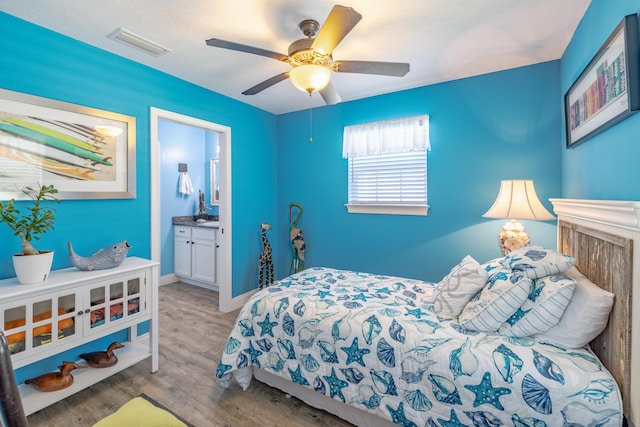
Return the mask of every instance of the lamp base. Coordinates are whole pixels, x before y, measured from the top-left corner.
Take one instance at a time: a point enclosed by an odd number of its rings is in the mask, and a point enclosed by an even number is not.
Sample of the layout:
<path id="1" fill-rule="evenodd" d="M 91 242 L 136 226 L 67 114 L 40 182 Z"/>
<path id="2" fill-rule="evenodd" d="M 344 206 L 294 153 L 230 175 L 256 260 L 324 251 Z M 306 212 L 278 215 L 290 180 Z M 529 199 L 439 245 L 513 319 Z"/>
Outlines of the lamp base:
<path id="1" fill-rule="evenodd" d="M 529 235 L 527 234 L 523 225 L 513 219 L 505 223 L 501 231 L 498 236 L 498 242 L 502 252 L 503 256 L 518 248 L 524 247 L 529 245 L 530 241 Z"/>

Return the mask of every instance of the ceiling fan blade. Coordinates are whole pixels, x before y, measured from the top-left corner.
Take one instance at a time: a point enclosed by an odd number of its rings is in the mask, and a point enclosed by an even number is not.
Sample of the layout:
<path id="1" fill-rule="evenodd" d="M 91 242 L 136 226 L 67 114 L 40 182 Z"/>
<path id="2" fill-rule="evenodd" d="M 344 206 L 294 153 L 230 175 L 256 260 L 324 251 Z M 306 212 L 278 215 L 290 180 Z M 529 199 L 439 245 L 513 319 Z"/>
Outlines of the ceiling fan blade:
<path id="1" fill-rule="evenodd" d="M 254 54 L 272 58 L 277 60 L 284 61 L 288 58 L 288 56 L 275 52 L 255 47 L 219 39 L 214 38 L 206 40 L 206 44 L 210 46 Z"/>
<path id="2" fill-rule="evenodd" d="M 335 48 L 362 18 L 362 16 L 352 8 L 343 6 L 335 5 L 319 31 L 312 45 L 312 49 L 317 52 L 323 54 L 330 54 Z"/>
<path id="3" fill-rule="evenodd" d="M 289 72 L 285 72 L 280 74 L 279 74 L 268 79 L 242 92 L 243 95 L 254 95 L 270 87 L 275 84 L 288 78 L 289 76 Z"/>
<path id="4" fill-rule="evenodd" d="M 407 74 L 410 68 L 410 64 L 406 63 L 387 62 L 367 61 L 334 61 L 332 64 L 334 71 L 338 72 L 355 73 L 371 74 L 393 76 L 401 77 Z"/>
<path id="5" fill-rule="evenodd" d="M 335 88 L 330 81 L 326 87 L 320 90 L 320 94 L 327 105 L 333 105 L 343 101 Z"/>

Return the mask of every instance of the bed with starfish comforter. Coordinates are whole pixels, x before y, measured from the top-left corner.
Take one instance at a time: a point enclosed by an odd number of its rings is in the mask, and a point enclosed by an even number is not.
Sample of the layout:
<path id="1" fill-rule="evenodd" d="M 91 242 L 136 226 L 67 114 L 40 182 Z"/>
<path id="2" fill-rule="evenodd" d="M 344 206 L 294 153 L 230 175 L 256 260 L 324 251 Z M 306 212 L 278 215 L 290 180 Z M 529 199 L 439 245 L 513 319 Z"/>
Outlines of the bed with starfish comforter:
<path id="1" fill-rule="evenodd" d="M 463 328 L 457 318 L 444 318 L 434 313 L 434 284 L 417 280 L 326 268 L 310 268 L 287 278 L 253 295 L 241 311 L 228 340 L 216 372 L 221 385 L 228 386 L 233 377 L 246 389 L 252 376 L 242 373 L 258 368 L 394 423 L 406 426 L 495 426 L 499 425 L 530 426 L 583 425 L 616 426 L 622 424 L 622 403 L 616 382 L 589 348 L 567 348 L 542 342 L 534 337 L 520 337 Z"/>

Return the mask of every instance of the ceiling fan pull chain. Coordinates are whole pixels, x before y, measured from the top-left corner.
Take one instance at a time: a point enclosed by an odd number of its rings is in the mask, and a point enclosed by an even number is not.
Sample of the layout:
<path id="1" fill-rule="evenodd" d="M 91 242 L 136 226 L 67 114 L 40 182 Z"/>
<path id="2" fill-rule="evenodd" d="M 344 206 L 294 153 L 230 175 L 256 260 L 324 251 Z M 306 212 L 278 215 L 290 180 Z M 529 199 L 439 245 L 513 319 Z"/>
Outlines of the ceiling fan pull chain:
<path id="1" fill-rule="evenodd" d="M 312 137 L 312 93 L 310 90 L 309 95 L 309 113 L 310 125 L 309 142 L 311 143 L 313 142 Z"/>

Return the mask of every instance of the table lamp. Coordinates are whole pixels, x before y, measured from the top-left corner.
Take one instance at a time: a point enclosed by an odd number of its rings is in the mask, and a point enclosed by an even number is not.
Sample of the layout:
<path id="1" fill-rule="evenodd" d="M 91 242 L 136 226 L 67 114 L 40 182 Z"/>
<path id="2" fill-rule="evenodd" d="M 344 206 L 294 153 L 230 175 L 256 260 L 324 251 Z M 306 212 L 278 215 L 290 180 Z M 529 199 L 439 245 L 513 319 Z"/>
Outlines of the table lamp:
<path id="1" fill-rule="evenodd" d="M 504 225 L 498 236 L 498 242 L 504 256 L 513 250 L 529 245 L 530 239 L 523 225 L 515 220 L 551 220 L 555 218 L 542 204 L 538 198 L 532 180 L 502 180 L 498 196 L 489 210 L 482 217 L 509 219 Z"/>

